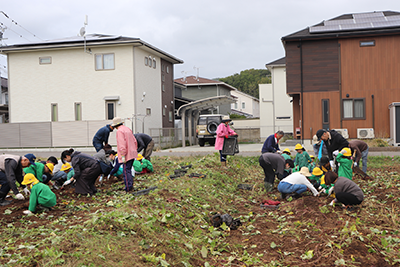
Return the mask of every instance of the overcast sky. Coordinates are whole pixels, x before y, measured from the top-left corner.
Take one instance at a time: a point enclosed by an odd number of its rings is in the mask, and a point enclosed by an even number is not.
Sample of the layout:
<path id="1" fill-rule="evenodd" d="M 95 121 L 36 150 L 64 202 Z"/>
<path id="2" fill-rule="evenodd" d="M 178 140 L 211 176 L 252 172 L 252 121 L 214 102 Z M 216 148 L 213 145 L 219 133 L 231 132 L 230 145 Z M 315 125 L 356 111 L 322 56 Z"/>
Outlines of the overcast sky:
<path id="1" fill-rule="evenodd" d="M 207 78 L 225 77 L 249 68 L 264 69 L 266 63 L 279 59 L 285 55 L 281 37 L 342 14 L 377 11 L 400 11 L 400 0 L 328 0 L 212 0 L 193 1 L 189 0 L 115 0 L 111 1 L 99 0 L 0 0 L 0 10 L 7 14 L 10 20 L 0 13 L 0 25 L 7 28 L 4 33 L 2 45 L 55 39 L 77 35 L 84 22 L 85 14 L 89 18 L 86 32 L 137 37 L 184 61 L 184 64 L 175 65 L 175 78 L 182 77 L 185 71 L 187 76 L 196 74 L 194 67 L 199 68 L 199 76 Z M 4 71 L 5 59 L 1 55 L 0 62 L 1 76 L 6 76 Z M 10 19 L 14 20 L 18 25 L 13 24 Z M 35 38 L 32 33 L 41 39 Z"/>

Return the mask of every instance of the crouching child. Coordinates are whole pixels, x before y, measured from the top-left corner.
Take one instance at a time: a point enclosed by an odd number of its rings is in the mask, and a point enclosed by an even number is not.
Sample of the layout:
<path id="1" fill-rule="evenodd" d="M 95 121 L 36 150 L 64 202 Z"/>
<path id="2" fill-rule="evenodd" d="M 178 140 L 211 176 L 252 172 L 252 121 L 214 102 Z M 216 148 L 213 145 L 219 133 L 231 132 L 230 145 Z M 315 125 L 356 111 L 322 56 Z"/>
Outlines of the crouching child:
<path id="1" fill-rule="evenodd" d="M 29 173 L 25 175 L 23 180 L 22 185 L 27 185 L 31 190 L 29 205 L 29 209 L 22 212 L 25 214 L 29 214 L 35 212 L 38 205 L 48 208 L 50 208 L 56 205 L 56 196 L 46 184 L 40 183 L 38 179 L 34 175 Z"/>

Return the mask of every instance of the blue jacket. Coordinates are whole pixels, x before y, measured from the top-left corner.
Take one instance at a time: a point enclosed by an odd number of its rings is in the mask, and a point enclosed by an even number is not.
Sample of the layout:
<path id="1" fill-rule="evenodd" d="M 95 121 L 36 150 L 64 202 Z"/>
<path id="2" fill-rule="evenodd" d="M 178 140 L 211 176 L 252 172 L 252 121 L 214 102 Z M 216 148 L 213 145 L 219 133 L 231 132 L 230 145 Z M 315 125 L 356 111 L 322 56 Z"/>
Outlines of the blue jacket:
<path id="1" fill-rule="evenodd" d="M 103 144 L 103 142 L 107 144 L 108 144 L 108 142 L 109 136 L 111 131 L 110 124 L 107 124 L 107 125 L 99 129 L 96 133 L 93 138 L 93 144 L 98 143 Z"/>
<path id="2" fill-rule="evenodd" d="M 262 149 L 262 154 L 268 152 L 274 153 L 275 152 L 279 150 L 280 150 L 278 143 L 275 140 L 275 134 L 273 134 L 269 136 L 264 143 Z"/>

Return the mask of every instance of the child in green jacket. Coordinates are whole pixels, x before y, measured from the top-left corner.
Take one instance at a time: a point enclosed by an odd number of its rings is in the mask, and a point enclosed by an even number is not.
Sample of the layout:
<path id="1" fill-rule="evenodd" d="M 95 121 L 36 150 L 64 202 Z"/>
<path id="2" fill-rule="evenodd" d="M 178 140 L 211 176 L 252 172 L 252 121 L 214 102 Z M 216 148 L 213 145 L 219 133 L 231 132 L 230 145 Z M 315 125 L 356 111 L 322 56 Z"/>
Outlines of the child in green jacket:
<path id="1" fill-rule="evenodd" d="M 56 196 L 47 185 L 44 184 L 39 182 L 39 181 L 33 174 L 29 173 L 24 176 L 24 181 L 20 184 L 24 185 L 28 185 L 31 189 L 30 199 L 29 204 L 29 210 L 26 210 L 22 212 L 25 214 L 29 214 L 35 212 L 36 210 L 37 205 L 40 205 L 48 208 L 52 207 L 56 205 Z"/>
<path id="2" fill-rule="evenodd" d="M 295 159 L 295 166 L 299 168 L 297 169 L 302 169 L 300 168 L 305 167 L 309 168 L 309 164 L 311 163 L 311 159 L 309 155 L 301 144 L 297 144 L 295 147 L 295 149 L 297 153 Z"/>
<path id="3" fill-rule="evenodd" d="M 312 174 L 314 168 L 316 167 L 315 158 L 315 156 L 314 155 L 310 155 L 311 161 L 311 163 L 309 165 L 309 170 Z"/>
<path id="4" fill-rule="evenodd" d="M 352 180 L 353 171 L 352 168 L 353 162 L 351 159 L 351 149 L 346 147 L 347 148 L 343 148 L 341 152 L 337 154 L 336 161 L 340 164 L 338 170 L 338 177 L 345 177 L 351 180 Z"/>
<path id="5" fill-rule="evenodd" d="M 283 150 L 281 155 L 283 156 L 285 160 L 290 159 L 291 159 L 291 153 L 289 149 L 287 148 Z"/>
<path id="6" fill-rule="evenodd" d="M 153 166 L 151 162 L 147 160 L 140 154 L 138 154 L 138 156 L 134 162 L 133 165 L 135 172 L 141 174 L 153 172 Z"/>

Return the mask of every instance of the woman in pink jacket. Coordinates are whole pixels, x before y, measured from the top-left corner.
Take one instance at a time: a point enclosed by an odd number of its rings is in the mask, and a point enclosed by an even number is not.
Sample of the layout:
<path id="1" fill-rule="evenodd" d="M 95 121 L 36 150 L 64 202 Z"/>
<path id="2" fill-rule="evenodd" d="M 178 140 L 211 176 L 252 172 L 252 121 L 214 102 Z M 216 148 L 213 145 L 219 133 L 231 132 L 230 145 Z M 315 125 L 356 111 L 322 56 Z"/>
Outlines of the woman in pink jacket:
<path id="1" fill-rule="evenodd" d="M 124 126 L 122 121 L 120 117 L 115 117 L 111 126 L 117 129 L 116 137 L 117 141 L 117 145 L 118 161 L 123 164 L 124 172 L 125 192 L 132 190 L 133 186 L 133 179 L 131 170 L 134 161 L 137 156 L 137 141 L 134 136 L 132 132 L 128 127 Z"/>
<path id="2" fill-rule="evenodd" d="M 231 135 L 237 135 L 228 125 L 231 120 L 229 116 L 224 116 L 220 124 L 217 129 L 216 134 L 217 134 L 216 138 L 215 147 L 216 150 L 219 150 L 220 154 L 220 158 L 221 164 L 222 166 L 226 166 L 226 156 L 223 156 L 222 153 L 224 138 L 228 138 Z"/>

